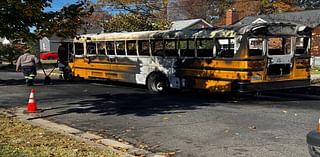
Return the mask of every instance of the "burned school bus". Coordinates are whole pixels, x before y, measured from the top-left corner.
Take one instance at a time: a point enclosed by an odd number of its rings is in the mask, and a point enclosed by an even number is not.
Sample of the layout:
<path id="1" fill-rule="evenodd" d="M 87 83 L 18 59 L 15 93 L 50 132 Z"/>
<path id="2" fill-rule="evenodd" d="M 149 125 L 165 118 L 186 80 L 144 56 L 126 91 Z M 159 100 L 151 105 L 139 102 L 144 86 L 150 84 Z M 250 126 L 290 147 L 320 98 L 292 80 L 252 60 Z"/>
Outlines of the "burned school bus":
<path id="1" fill-rule="evenodd" d="M 256 24 L 234 26 L 225 28 L 217 28 L 190 30 L 170 31 L 152 31 L 117 33 L 89 34 L 80 36 L 73 41 L 72 56 L 68 64 L 71 73 L 74 77 L 107 79 L 145 85 L 153 92 L 164 92 L 170 88 L 185 89 L 201 89 L 208 90 L 212 92 L 228 92 L 232 91 L 241 92 L 261 91 L 266 90 L 301 87 L 309 86 L 310 82 L 310 53 L 309 55 L 311 30 L 306 26 L 288 23 L 262 23 Z"/>

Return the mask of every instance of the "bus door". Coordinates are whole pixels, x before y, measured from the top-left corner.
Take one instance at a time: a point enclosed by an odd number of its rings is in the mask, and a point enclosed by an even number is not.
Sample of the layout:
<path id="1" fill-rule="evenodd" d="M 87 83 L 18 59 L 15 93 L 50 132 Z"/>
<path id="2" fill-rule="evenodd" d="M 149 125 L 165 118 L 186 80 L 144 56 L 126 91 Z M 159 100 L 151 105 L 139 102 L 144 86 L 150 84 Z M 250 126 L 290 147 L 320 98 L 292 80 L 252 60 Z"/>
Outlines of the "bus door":
<path id="1" fill-rule="evenodd" d="M 267 74 L 269 77 L 276 76 L 288 76 L 290 73 L 292 69 L 293 63 L 293 52 L 292 37 L 288 36 L 289 37 L 283 37 L 279 36 L 281 37 L 269 37 L 267 40 Z"/>

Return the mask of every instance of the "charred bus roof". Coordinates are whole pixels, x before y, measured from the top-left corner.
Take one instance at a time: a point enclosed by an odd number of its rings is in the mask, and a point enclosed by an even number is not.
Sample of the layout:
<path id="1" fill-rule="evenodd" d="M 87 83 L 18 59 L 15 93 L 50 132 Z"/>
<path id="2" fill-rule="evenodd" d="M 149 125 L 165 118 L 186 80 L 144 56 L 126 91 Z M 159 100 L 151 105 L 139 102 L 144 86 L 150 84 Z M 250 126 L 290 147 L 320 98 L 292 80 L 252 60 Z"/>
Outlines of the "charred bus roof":
<path id="1" fill-rule="evenodd" d="M 294 35 L 299 34 L 306 34 L 302 32 L 310 32 L 311 28 L 302 25 L 291 23 L 255 23 L 248 25 L 236 25 L 225 27 L 206 28 L 202 29 L 184 30 L 176 30 L 154 31 L 128 32 L 105 33 L 97 34 L 91 34 L 81 35 L 80 38 L 75 39 L 75 41 L 107 41 L 136 40 L 147 40 L 180 39 L 184 39 L 207 38 L 233 38 L 238 35 L 259 35 L 270 36 L 279 35 L 290 36 Z"/>

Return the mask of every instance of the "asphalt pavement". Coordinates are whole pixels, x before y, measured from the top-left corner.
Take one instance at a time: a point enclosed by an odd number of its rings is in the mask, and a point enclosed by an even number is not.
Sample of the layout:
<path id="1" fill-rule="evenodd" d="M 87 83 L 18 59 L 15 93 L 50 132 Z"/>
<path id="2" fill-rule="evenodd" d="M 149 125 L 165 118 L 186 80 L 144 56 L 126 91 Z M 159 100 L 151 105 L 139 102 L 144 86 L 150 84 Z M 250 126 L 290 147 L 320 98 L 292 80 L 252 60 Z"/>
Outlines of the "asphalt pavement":
<path id="1" fill-rule="evenodd" d="M 167 95 L 158 95 L 149 93 L 144 87 L 129 85 L 122 86 L 114 82 L 94 81 L 76 82 L 70 83 L 59 80 L 57 76 L 53 76 L 53 85 L 44 86 L 42 81 L 43 77 L 40 73 L 34 87 L 36 91 L 36 100 L 42 112 L 36 113 L 35 117 L 61 124 L 123 143 L 158 154 L 165 154 L 180 157 L 259 157 L 297 157 L 308 156 L 308 151 L 306 146 L 305 137 L 308 132 L 315 128 L 320 108 L 316 93 L 320 91 L 319 87 L 314 87 L 316 96 L 312 99 L 304 98 L 298 98 L 293 95 L 288 97 L 276 96 L 240 96 L 186 92 L 174 92 Z M 2 108 L 15 109 L 25 108 L 31 88 L 25 86 L 21 74 L 14 72 L 0 72 L 0 103 Z"/>

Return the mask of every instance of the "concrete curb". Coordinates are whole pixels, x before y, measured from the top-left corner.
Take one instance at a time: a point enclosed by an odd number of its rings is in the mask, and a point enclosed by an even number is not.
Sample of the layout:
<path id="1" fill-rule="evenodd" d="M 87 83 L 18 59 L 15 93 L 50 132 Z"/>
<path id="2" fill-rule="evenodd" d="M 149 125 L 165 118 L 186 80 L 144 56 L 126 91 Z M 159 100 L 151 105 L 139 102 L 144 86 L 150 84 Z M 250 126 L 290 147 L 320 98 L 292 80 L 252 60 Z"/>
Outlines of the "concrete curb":
<path id="1" fill-rule="evenodd" d="M 0 113 L 2 113 L 8 116 L 15 117 L 22 121 L 38 127 L 40 127 L 51 131 L 60 133 L 64 135 L 70 136 L 76 139 L 83 141 L 87 143 L 103 149 L 106 148 L 113 149 L 111 150 L 120 153 L 118 154 L 123 154 L 127 157 L 141 156 L 148 157 L 165 157 L 165 156 L 153 153 L 143 149 L 137 148 L 129 144 L 122 143 L 112 139 L 107 139 L 97 135 L 79 130 L 68 126 L 66 125 L 56 123 L 43 119 L 42 118 L 37 116 L 37 113 L 25 113 L 25 109 L 21 108 L 17 108 L 15 109 L 0 109 Z"/>

